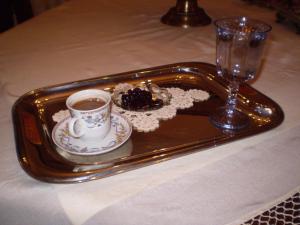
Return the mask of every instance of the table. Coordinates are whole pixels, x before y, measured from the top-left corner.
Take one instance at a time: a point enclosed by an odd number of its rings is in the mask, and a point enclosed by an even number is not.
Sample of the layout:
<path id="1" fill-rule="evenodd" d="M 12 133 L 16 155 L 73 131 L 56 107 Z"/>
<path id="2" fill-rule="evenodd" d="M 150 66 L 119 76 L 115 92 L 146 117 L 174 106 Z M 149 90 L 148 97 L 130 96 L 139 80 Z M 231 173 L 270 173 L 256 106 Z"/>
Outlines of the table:
<path id="1" fill-rule="evenodd" d="M 282 125 L 273 130 L 262 134 L 154 165 L 95 181 L 79 184 L 52 184 L 39 182 L 28 176 L 20 167 L 16 156 L 11 111 L 11 107 L 18 97 L 33 89 L 54 84 L 89 78 L 172 63 L 188 61 L 199 61 L 214 63 L 215 53 L 215 35 L 213 25 L 187 29 L 167 26 L 160 23 L 159 18 L 176 2 L 172 0 L 159 1 L 119 0 L 72 0 L 0 35 L 0 133 L 1 152 L 0 163 L 0 216 L 2 225 L 30 225 L 34 224 L 45 225 L 61 224 L 81 225 L 102 224 L 106 225 L 187 224 L 240 224 L 300 191 L 300 91 L 300 78 L 298 74 L 300 67 L 300 38 L 287 27 L 276 24 L 273 11 L 236 0 L 217 1 L 202 0 L 201 5 L 213 19 L 229 16 L 244 15 L 261 19 L 272 25 L 273 29 L 259 78 L 254 82 L 253 86 L 280 104 L 285 112 L 285 119 Z"/>

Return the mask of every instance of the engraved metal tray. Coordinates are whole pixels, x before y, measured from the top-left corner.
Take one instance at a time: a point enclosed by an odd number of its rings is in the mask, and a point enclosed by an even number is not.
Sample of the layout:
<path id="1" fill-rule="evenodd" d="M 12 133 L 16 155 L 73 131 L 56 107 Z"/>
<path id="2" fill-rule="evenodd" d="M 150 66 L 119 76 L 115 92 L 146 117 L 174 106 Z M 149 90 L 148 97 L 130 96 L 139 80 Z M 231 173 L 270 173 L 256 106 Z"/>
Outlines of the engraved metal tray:
<path id="1" fill-rule="evenodd" d="M 162 66 L 107 76 L 37 89 L 30 92 L 19 98 L 12 109 L 17 153 L 19 161 L 23 169 L 31 176 L 42 181 L 58 183 L 72 183 L 88 181 L 105 177 L 155 163 L 161 162 L 172 158 L 213 147 L 221 144 L 264 132 L 277 126 L 282 122 L 284 117 L 283 112 L 279 106 L 269 98 L 246 84 L 242 84 L 238 98 L 238 108 L 249 116 L 251 123 L 247 128 L 234 132 L 228 132 L 214 127 L 209 120 L 209 115 L 218 107 L 224 105 L 227 94 L 227 83 L 216 75 L 215 66 L 210 64 L 193 62 L 188 62 Z M 51 138 L 51 133 L 55 123 L 52 119 L 52 115 L 62 109 L 66 109 L 65 102 L 66 98 L 75 91 L 91 88 L 98 88 L 110 91 L 119 83 L 128 83 L 135 84 L 148 80 L 163 87 L 178 87 L 186 90 L 191 88 L 205 90 L 210 93 L 210 98 L 205 101 L 195 103 L 193 107 L 178 111 L 175 118 L 165 121 L 160 121 L 160 127 L 153 132 L 145 133 L 133 131 L 131 138 L 120 148 L 111 152 L 94 156 L 81 156 L 69 154 L 57 148 Z"/>

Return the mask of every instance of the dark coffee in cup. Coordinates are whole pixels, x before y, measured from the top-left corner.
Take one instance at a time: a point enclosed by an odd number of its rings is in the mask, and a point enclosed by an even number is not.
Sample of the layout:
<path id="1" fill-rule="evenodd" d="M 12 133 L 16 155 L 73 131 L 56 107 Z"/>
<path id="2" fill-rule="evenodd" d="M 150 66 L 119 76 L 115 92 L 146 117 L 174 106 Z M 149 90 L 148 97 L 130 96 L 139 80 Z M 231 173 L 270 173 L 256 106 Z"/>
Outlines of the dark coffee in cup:
<path id="1" fill-rule="evenodd" d="M 99 98 L 86 98 L 88 99 L 81 100 L 77 102 L 76 102 L 72 105 L 72 109 L 73 108 L 77 110 L 91 110 L 99 108 L 105 105 L 106 103 L 103 99 Z"/>

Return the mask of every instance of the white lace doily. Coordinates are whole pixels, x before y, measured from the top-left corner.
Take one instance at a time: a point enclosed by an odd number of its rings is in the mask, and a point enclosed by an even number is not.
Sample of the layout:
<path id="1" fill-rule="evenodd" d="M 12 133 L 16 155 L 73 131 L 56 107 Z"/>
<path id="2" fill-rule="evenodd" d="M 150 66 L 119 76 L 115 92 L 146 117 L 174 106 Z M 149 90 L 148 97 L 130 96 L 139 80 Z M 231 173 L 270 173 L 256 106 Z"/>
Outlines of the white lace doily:
<path id="1" fill-rule="evenodd" d="M 168 92 L 172 95 L 172 97 L 169 105 L 164 106 L 160 109 L 143 112 L 132 111 L 126 110 L 114 104 L 112 110 L 124 115 L 132 124 L 134 128 L 138 131 L 143 132 L 148 132 L 153 131 L 159 127 L 159 120 L 167 120 L 172 118 L 176 116 L 177 109 L 182 109 L 189 108 L 193 106 L 193 102 L 203 101 L 209 98 L 209 94 L 207 92 L 200 90 L 192 89 L 185 91 L 179 88 L 167 88 Z"/>
<path id="2" fill-rule="evenodd" d="M 171 119 L 175 117 L 178 109 L 184 109 L 192 107 L 194 102 L 204 101 L 209 98 L 209 94 L 207 92 L 202 90 L 192 89 L 185 91 L 179 88 L 167 88 L 168 91 L 172 96 L 171 100 L 169 105 L 164 106 L 160 109 L 142 112 L 125 110 L 117 105 L 113 104 L 112 111 L 117 112 L 121 114 L 127 118 L 132 124 L 134 129 L 140 132 L 149 132 L 153 131 L 159 127 L 159 120 L 166 120 Z M 68 110 L 61 110 L 53 115 L 53 121 L 58 122 L 70 115 Z"/>
<path id="3" fill-rule="evenodd" d="M 55 113 L 52 117 L 53 121 L 58 123 L 59 122 L 66 118 L 70 116 L 70 114 L 69 110 L 60 110 L 59 112 Z"/>

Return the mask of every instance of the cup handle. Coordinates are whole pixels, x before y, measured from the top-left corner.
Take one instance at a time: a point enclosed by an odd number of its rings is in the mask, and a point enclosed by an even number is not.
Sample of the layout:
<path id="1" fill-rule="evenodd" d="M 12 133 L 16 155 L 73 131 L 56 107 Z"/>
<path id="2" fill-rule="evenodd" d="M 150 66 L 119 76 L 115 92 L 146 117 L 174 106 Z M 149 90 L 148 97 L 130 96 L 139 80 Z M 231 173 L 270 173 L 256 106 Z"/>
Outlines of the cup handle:
<path id="1" fill-rule="evenodd" d="M 74 138 L 78 138 L 84 135 L 86 128 L 84 121 L 80 118 L 78 118 L 74 117 L 76 118 L 71 118 L 71 119 L 68 123 L 68 130 L 71 136 L 76 137 Z"/>

